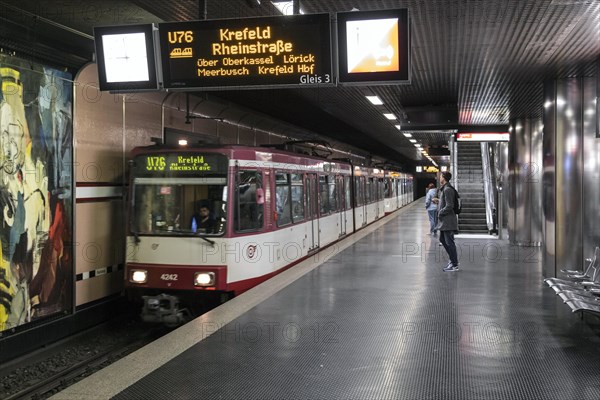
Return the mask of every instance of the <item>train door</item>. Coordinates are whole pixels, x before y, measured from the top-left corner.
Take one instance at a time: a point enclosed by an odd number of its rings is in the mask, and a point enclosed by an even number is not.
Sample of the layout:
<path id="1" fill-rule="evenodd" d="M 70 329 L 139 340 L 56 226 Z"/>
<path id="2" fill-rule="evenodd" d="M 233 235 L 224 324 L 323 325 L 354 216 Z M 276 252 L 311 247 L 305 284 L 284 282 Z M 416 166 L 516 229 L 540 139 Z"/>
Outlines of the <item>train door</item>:
<path id="1" fill-rule="evenodd" d="M 393 209 L 399 209 L 401 206 L 400 200 L 398 192 L 398 178 L 394 178 L 392 181 L 393 193 L 394 204 L 395 208 Z"/>
<path id="2" fill-rule="evenodd" d="M 360 177 L 360 190 L 362 194 L 363 198 L 362 208 L 362 222 L 361 226 L 367 225 L 368 221 L 368 206 L 370 202 L 370 187 L 369 183 L 368 178 L 364 177 Z"/>
<path id="3" fill-rule="evenodd" d="M 405 192 L 406 188 L 404 183 L 406 178 L 402 177 L 399 184 L 401 189 L 401 202 L 402 206 L 406 205 L 406 199 Z"/>
<path id="4" fill-rule="evenodd" d="M 384 215 L 384 179 L 380 178 L 375 181 L 376 185 L 376 189 L 377 193 L 376 194 L 377 202 L 376 219 L 378 219 Z"/>
<path id="5" fill-rule="evenodd" d="M 308 240 L 309 248 L 309 252 L 319 247 L 319 221 L 317 212 L 318 208 L 318 182 L 316 174 L 306 174 L 306 188 L 307 210 L 307 219 L 309 219 Z"/>
<path id="6" fill-rule="evenodd" d="M 346 198 L 345 194 L 346 192 L 346 188 L 343 176 L 335 176 L 338 202 L 338 210 L 340 219 L 339 224 L 340 229 L 339 234 L 340 237 L 346 235 Z"/>

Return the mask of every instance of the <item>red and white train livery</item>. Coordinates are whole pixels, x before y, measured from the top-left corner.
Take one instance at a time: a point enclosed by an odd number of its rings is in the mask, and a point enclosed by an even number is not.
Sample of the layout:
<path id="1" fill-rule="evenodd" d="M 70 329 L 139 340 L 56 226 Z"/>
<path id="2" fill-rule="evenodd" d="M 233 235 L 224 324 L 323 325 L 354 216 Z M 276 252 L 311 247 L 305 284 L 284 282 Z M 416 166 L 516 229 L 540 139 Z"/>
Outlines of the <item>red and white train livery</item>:
<path id="1" fill-rule="evenodd" d="M 311 254 L 393 211 L 412 200 L 412 179 L 409 175 L 352 165 L 346 162 L 335 161 L 266 148 L 235 146 L 193 148 L 177 148 L 160 145 L 134 149 L 132 159 L 125 280 L 129 297 L 145 299 L 142 316 L 145 320 L 178 324 L 186 318 L 178 303 L 191 307 L 209 293 L 233 295 L 241 293 L 293 265 Z"/>

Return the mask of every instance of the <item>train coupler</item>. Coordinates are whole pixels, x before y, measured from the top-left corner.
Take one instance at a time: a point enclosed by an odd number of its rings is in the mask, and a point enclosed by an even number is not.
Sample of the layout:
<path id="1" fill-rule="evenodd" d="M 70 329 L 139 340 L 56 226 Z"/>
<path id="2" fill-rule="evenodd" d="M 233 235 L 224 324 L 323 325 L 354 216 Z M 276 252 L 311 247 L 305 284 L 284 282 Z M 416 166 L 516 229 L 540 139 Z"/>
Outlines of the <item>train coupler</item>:
<path id="1" fill-rule="evenodd" d="M 157 323 L 163 323 L 169 327 L 174 327 L 183 324 L 186 320 L 187 310 L 179 308 L 179 300 L 176 296 L 165 294 L 164 293 L 156 296 L 141 296 L 144 302 L 141 313 L 141 318 L 144 322 Z"/>

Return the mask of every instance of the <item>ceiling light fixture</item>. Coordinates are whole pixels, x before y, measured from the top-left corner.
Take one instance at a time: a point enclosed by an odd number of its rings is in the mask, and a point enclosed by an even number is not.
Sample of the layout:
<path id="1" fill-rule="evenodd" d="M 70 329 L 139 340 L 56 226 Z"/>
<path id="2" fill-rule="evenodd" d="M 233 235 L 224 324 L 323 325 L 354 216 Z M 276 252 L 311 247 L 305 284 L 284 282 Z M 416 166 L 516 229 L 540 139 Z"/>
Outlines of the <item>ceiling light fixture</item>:
<path id="1" fill-rule="evenodd" d="M 374 95 L 366 95 L 368 96 L 364 96 L 374 105 L 383 105 L 383 103 L 381 99 L 378 96 Z"/>
<path id="2" fill-rule="evenodd" d="M 384 113 L 383 115 L 389 120 L 395 120 L 398 118 L 392 113 Z"/>

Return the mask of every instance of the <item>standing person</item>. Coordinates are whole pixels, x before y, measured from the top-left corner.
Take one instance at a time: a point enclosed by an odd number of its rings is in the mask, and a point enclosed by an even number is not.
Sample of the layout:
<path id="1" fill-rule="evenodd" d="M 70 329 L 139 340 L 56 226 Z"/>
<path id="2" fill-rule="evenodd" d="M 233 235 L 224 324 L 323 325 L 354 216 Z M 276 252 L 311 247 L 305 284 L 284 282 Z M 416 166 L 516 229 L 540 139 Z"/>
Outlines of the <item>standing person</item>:
<path id="1" fill-rule="evenodd" d="M 438 211 L 437 199 L 435 201 L 434 198 L 437 198 L 437 191 L 434 184 L 430 183 L 427 187 L 427 191 L 426 195 L 425 206 L 428 213 L 429 220 L 430 224 L 430 228 L 429 235 L 436 236 L 436 228 L 438 221 L 437 215 Z"/>
<path id="2" fill-rule="evenodd" d="M 445 249 L 449 257 L 449 262 L 443 271 L 448 272 L 459 271 L 459 266 L 457 252 L 454 236 L 458 229 L 458 225 L 457 216 L 454 211 L 454 206 L 458 200 L 456 191 L 449 183 L 452 177 L 451 172 L 442 172 L 440 179 L 441 186 L 439 190 L 438 217 L 438 223 L 437 228 L 440 232 L 439 240 Z"/>

